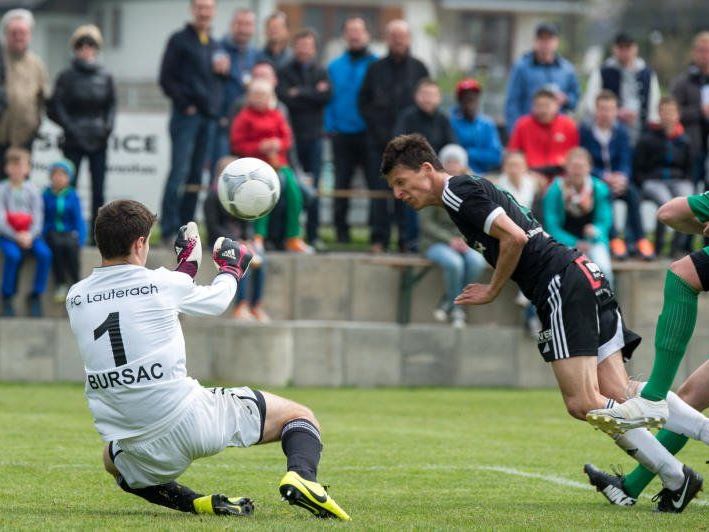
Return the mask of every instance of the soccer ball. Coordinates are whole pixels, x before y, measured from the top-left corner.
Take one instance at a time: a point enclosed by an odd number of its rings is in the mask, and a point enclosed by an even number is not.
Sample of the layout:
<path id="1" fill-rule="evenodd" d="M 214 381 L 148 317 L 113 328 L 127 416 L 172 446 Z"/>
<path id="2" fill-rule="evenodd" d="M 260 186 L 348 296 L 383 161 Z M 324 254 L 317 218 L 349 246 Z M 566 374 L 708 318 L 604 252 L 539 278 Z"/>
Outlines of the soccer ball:
<path id="1" fill-rule="evenodd" d="M 268 163 L 256 158 L 245 157 L 232 162 L 227 166 L 219 177 L 217 188 L 219 200 L 226 211 L 232 216 L 246 220 L 254 220 L 267 214 L 275 207 L 280 195 L 280 180 L 278 174 Z"/>

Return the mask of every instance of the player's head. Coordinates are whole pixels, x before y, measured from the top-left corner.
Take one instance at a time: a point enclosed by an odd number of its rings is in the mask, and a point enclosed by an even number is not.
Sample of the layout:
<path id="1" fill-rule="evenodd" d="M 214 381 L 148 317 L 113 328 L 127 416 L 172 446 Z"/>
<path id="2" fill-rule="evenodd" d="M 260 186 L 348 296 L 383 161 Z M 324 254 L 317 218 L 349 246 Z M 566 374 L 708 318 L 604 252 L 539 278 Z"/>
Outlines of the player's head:
<path id="1" fill-rule="evenodd" d="M 104 261 L 111 261 L 124 258 L 127 262 L 145 265 L 149 249 L 148 241 L 152 227 L 157 219 L 156 215 L 139 202 L 132 200 L 115 200 L 103 206 L 99 210 L 95 221 L 94 236 L 97 246 Z"/>
<path id="2" fill-rule="evenodd" d="M 543 88 L 535 92 L 533 99 L 532 114 L 537 121 L 543 124 L 551 123 L 557 115 L 559 111 L 559 104 L 555 94 L 551 89 Z"/>
<path id="3" fill-rule="evenodd" d="M 386 178 L 389 185 L 392 189 L 395 197 L 404 201 L 417 210 L 429 205 L 434 205 L 440 203 L 435 186 L 437 177 L 444 169 L 435 152 L 426 139 L 420 134 L 399 135 L 388 143 L 382 156 L 381 174 Z"/>
<path id="4" fill-rule="evenodd" d="M 30 170 L 30 152 L 22 148 L 16 147 L 10 147 L 5 154 L 5 172 L 11 182 L 21 183 L 29 176 Z"/>

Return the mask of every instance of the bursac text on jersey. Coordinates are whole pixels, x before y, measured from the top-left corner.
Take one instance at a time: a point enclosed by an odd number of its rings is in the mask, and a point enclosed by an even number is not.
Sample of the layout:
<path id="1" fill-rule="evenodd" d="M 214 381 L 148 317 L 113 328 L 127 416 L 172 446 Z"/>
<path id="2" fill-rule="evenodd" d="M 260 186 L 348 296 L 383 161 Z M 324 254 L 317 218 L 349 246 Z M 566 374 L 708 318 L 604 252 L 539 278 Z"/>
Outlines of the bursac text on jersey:
<path id="1" fill-rule="evenodd" d="M 85 297 L 85 303 L 90 304 L 96 302 L 103 302 L 130 296 L 151 295 L 159 292 L 158 286 L 152 284 L 142 286 L 123 289 L 112 289 L 94 293 L 87 293 Z M 69 298 L 71 307 L 77 306 L 83 303 L 82 294 L 77 294 Z"/>
<path id="2" fill-rule="evenodd" d="M 120 371 L 116 370 L 87 375 L 87 383 L 91 389 L 103 389 L 126 385 L 137 384 L 161 379 L 164 375 L 162 371 L 162 365 L 159 363 L 154 363 L 148 367 L 144 366 L 138 366 L 137 371 L 133 368 L 126 368 Z"/>

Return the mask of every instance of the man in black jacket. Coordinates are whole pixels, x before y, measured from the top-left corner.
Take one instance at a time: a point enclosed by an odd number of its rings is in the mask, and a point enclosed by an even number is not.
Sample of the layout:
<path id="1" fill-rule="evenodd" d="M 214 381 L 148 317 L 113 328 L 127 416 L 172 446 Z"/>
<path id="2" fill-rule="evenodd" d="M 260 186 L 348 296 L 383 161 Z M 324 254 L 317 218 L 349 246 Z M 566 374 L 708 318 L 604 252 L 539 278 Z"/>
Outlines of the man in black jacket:
<path id="1" fill-rule="evenodd" d="M 359 110 L 367 126 L 367 147 L 368 151 L 367 178 L 369 189 L 380 190 L 386 189 L 385 183 L 380 177 L 379 169 L 384 148 L 393 135 L 393 130 L 400 113 L 406 108 L 414 104 L 414 90 L 419 80 L 428 76 L 428 70 L 422 62 L 410 55 L 411 34 L 408 25 L 404 20 L 393 20 L 386 27 L 386 38 L 389 51 L 387 56 L 371 64 L 364 79 L 358 98 Z M 399 251 L 410 251 L 411 235 L 407 235 L 405 220 L 404 204 L 398 200 L 376 199 L 370 201 L 370 219 L 372 252 L 379 252 L 388 249 L 390 234 L 391 212 L 393 209 L 399 230 Z"/>
<path id="2" fill-rule="evenodd" d="M 707 139 L 709 135 L 709 32 L 705 31 L 698 34 L 694 40 L 692 54 L 692 62 L 685 71 L 673 80 L 671 91 L 679 106 L 681 120 L 691 144 L 693 161 L 693 175 L 694 181 L 704 187 L 707 181 L 705 167 L 706 159 L 709 154 Z"/>
<path id="3" fill-rule="evenodd" d="M 325 69 L 316 63 L 317 50 L 316 35 L 312 30 L 304 29 L 295 34 L 293 40 L 294 58 L 281 69 L 278 74 L 279 82 L 277 88 L 277 96 L 288 108 L 293 129 L 298 160 L 304 171 L 311 175 L 315 190 L 317 190 L 320 178 L 322 158 L 322 140 L 324 109 L 331 96 L 330 83 Z M 312 245 L 316 240 L 319 223 L 319 208 L 317 196 L 310 201 L 307 210 L 306 240 Z"/>
<path id="4" fill-rule="evenodd" d="M 223 54 L 215 54 L 216 45 L 210 34 L 210 28 L 215 12 L 215 0 L 191 0 L 192 21 L 182 29 L 172 34 L 167 44 L 162 61 L 159 82 L 166 96 L 172 100 L 172 113 L 169 127 L 172 144 L 171 168 L 165 187 L 161 212 L 162 241 L 171 243 L 179 227 L 192 220 L 196 206 L 198 191 L 179 192 L 183 185 L 201 185 L 202 171 L 209 148 L 208 144 L 221 101 L 217 74 L 224 75 L 229 69 L 228 58 Z"/>

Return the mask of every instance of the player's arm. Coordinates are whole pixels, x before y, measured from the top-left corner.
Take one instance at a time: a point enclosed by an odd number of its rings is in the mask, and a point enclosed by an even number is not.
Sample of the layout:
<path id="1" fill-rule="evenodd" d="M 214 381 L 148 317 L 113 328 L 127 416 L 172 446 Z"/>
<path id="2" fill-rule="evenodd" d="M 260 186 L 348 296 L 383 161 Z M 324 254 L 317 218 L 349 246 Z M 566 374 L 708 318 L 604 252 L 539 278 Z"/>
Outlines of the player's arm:
<path id="1" fill-rule="evenodd" d="M 252 253 L 246 245 L 221 236 L 215 243 L 212 255 L 215 264 L 219 272 L 211 285 L 207 286 L 191 285 L 187 294 L 183 296 L 178 306 L 180 311 L 189 315 L 220 315 L 227 309 L 236 294 L 237 284 L 244 276 L 253 257 Z"/>
<path id="2" fill-rule="evenodd" d="M 658 220 L 678 231 L 689 234 L 700 234 L 707 233 L 707 222 L 701 222 L 690 206 L 690 199 L 686 197 L 679 197 L 671 200 L 661 206 L 657 213 Z M 691 201 L 695 201 L 699 204 L 703 204 L 706 210 L 709 211 L 709 198 L 705 195 L 693 196 Z"/>
<path id="3" fill-rule="evenodd" d="M 455 300 L 456 304 L 476 305 L 489 303 L 496 298 L 517 267 L 524 247 L 528 240 L 525 231 L 514 222 L 503 210 L 493 220 L 488 234 L 500 241 L 498 260 L 493 275 L 489 284 L 469 284 Z"/>

